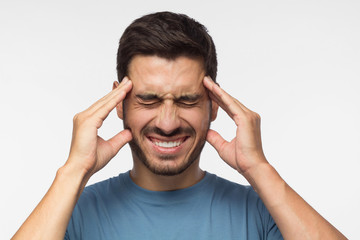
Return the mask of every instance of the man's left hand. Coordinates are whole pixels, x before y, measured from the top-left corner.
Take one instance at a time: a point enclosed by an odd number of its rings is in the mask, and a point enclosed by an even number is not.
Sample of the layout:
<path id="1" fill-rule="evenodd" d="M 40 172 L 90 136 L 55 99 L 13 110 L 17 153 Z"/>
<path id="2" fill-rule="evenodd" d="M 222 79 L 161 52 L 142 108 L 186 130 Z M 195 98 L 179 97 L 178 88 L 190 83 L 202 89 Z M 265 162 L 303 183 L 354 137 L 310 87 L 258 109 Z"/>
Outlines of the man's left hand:
<path id="1" fill-rule="evenodd" d="M 264 163 L 268 163 L 264 155 L 262 147 L 260 127 L 260 115 L 246 108 L 246 107 L 236 99 L 231 96 L 222 89 L 207 76 L 204 79 L 204 85 L 209 91 L 210 98 L 218 104 L 233 120 L 237 126 L 236 133 L 236 137 L 230 142 L 226 141 L 219 133 L 211 129 L 209 129 L 207 136 L 207 141 L 215 148 L 222 159 L 228 164 L 246 177 L 249 170 Z"/>

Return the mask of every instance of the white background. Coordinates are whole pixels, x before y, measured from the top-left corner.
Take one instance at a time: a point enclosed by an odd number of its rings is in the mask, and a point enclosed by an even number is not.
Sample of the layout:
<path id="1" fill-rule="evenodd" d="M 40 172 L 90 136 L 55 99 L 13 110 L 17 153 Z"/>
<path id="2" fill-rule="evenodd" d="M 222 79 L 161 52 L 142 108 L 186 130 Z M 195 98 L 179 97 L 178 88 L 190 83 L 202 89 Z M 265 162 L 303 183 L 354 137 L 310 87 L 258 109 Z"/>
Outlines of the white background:
<path id="1" fill-rule="evenodd" d="M 219 66 L 218 80 L 222 87 L 250 108 L 262 115 L 262 130 L 264 150 L 268 159 L 292 187 L 319 212 L 350 239 L 360 239 L 358 217 L 360 213 L 360 177 L 358 173 L 360 168 L 360 83 L 360 2 L 355 0 L 249 1 L 132 1 L 37 1 L 1 0 L 0 5 L 0 137 L 1 162 L 0 173 L 0 239 L 7 239 L 11 237 L 44 195 L 51 183 L 57 170 L 66 160 L 70 145 L 73 116 L 86 108 L 111 90 L 112 82 L 116 80 L 115 62 L 118 41 L 125 28 L 134 19 L 151 12 L 168 10 L 187 14 L 207 26 L 217 46 Z M 236 182 L 246 183 L 242 177 L 224 163 L 210 146 L 206 145 L 202 158 L 201 165 L 204 169 Z M 107 167 L 92 178 L 90 184 L 131 169 L 132 163 L 129 147 L 125 146 Z M 222 110 L 213 126 L 229 140 L 234 136 L 235 126 Z M 100 131 L 100 135 L 107 139 L 122 128 L 122 123 L 113 111 Z"/>

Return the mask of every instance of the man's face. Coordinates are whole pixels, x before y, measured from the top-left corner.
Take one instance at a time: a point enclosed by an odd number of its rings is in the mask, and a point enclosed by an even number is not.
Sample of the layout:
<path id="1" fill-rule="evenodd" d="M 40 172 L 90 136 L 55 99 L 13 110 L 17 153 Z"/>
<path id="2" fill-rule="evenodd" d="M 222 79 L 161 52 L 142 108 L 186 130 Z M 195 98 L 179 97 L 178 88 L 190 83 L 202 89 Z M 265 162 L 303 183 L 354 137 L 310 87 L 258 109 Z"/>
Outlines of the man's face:
<path id="1" fill-rule="evenodd" d="M 123 116 L 125 128 L 131 129 L 133 139 L 130 143 L 134 159 L 140 161 L 155 174 L 172 176 L 184 171 L 195 162 L 199 160 L 200 153 L 205 143 L 206 135 L 215 111 L 212 107 L 208 94 L 203 85 L 203 79 L 205 74 L 202 60 L 185 57 L 179 57 L 174 60 L 169 60 L 155 56 L 144 56 L 138 55 L 133 58 L 129 66 L 129 78 L 133 83 L 133 88 L 124 102 Z"/>

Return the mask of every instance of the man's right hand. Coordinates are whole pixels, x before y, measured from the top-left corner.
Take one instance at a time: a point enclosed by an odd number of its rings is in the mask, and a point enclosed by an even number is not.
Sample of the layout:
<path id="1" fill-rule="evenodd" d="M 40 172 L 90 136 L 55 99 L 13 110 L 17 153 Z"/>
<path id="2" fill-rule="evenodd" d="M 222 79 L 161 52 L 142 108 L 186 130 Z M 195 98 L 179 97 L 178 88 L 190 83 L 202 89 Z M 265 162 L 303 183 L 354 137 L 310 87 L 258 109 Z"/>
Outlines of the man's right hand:
<path id="1" fill-rule="evenodd" d="M 98 129 L 102 126 L 103 122 L 112 110 L 125 99 L 126 95 L 132 88 L 132 82 L 126 76 L 116 88 L 115 88 L 108 94 L 84 111 L 75 115 L 73 122 L 73 133 L 71 147 L 69 157 L 65 165 L 79 170 L 83 170 L 88 178 L 101 169 L 113 158 L 124 145 L 132 139 L 132 135 L 130 130 L 126 129 L 118 133 L 113 137 L 107 141 L 98 136 Z"/>
<path id="2" fill-rule="evenodd" d="M 132 139 L 132 135 L 130 130 L 123 130 L 107 141 L 98 136 L 98 129 L 102 126 L 103 122 L 112 110 L 125 99 L 126 95 L 132 88 L 132 82 L 125 77 L 122 82 L 108 94 L 86 110 L 78 114 L 74 118 L 74 124 L 72 142 L 69 157 L 64 166 L 59 169 L 52 185 L 41 201 L 13 237 L 12 239 L 64 239 L 65 232 L 73 210 L 78 199 L 89 178 L 96 172 L 105 166 L 117 153 L 121 148 L 124 145 Z"/>

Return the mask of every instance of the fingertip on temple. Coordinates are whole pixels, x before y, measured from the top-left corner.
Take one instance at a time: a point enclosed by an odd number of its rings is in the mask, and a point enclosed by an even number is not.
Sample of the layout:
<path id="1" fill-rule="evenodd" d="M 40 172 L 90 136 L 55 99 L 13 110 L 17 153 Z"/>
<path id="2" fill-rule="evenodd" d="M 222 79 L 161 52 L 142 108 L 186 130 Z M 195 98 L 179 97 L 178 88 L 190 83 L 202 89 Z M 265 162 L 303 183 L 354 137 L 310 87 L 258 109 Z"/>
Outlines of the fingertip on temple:
<path id="1" fill-rule="evenodd" d="M 203 81 L 204 85 L 208 88 L 211 88 L 213 83 L 212 79 L 208 76 L 205 76 Z"/>

